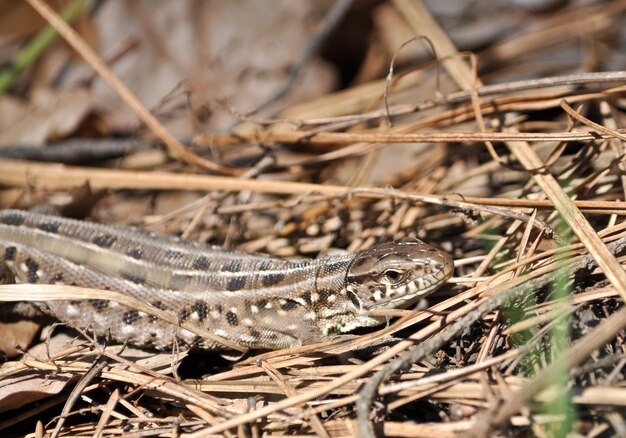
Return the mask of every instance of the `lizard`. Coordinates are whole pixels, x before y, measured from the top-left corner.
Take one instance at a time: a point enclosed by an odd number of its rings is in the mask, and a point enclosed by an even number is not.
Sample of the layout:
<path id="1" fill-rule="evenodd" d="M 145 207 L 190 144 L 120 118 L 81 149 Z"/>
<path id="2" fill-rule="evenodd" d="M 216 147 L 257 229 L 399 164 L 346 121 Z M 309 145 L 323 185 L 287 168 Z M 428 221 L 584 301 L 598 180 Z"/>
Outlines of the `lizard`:
<path id="1" fill-rule="evenodd" d="M 386 318 L 369 314 L 372 309 L 390 309 L 407 307 L 438 288 L 452 276 L 454 265 L 450 255 L 413 237 L 406 237 L 352 253 L 308 259 L 281 258 L 227 249 L 133 227 L 101 224 L 18 210 L 0 210 L 0 264 L 5 273 L 3 281 L 21 284 L 61 284 L 121 292 L 177 315 L 178 321 L 193 321 L 217 336 L 247 348 L 260 349 L 277 349 L 304 345 L 329 339 L 357 328 L 375 326 L 384 322 Z M 204 339 L 181 327 L 111 300 L 87 299 L 83 300 L 52 301 L 37 304 L 58 319 L 76 327 L 89 327 L 93 332 L 118 342 L 163 350 L 175 345 L 216 350 L 224 348 L 214 339 Z"/>

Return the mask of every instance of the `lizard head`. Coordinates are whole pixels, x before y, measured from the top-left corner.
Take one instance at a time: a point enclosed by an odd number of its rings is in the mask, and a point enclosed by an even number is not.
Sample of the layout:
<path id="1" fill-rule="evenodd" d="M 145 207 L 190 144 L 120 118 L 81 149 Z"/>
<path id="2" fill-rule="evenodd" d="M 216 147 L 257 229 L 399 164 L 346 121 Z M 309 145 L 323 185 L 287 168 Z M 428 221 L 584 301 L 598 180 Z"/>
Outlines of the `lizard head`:
<path id="1" fill-rule="evenodd" d="M 450 255 L 427 244 L 415 238 L 408 237 L 392 242 L 383 244 L 358 252 L 348 269 L 346 280 L 346 289 L 348 296 L 355 306 L 364 311 L 378 309 L 401 308 L 413 303 L 437 289 L 449 279 L 453 272 L 453 261 Z"/>

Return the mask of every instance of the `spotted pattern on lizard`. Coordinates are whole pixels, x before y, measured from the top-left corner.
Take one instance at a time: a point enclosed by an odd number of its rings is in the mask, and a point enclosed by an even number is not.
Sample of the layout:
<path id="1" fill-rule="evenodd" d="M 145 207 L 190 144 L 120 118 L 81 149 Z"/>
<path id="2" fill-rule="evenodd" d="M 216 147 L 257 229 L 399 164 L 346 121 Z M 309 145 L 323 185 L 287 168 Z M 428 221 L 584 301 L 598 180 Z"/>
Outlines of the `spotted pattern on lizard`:
<path id="1" fill-rule="evenodd" d="M 122 292 L 176 315 L 180 321 L 190 321 L 221 337 L 250 348 L 273 349 L 297 346 L 324 340 L 331 336 L 358 328 L 378 325 L 385 321 L 369 315 L 371 309 L 406 307 L 439 287 L 452 275 L 453 263 L 449 255 L 414 238 L 406 238 L 354 253 L 323 258 L 290 260 L 229 250 L 130 227 L 104 225 L 15 210 L 1 210 L 0 215 L 0 261 L 17 283 L 64 284 Z M 94 299 L 39 303 L 58 318 L 78 327 L 89 327 L 98 335 L 107 336 L 115 341 L 167 350 L 174 344 L 212 349 L 222 348 L 215 341 L 199 338 L 194 333 L 113 301 Z"/>

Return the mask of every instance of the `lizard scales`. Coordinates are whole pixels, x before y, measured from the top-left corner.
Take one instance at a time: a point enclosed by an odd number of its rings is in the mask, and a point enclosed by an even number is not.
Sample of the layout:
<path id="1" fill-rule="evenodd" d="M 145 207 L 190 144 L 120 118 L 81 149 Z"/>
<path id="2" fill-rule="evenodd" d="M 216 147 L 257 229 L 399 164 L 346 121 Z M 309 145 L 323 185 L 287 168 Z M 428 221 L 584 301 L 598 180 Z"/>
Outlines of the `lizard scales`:
<path id="1" fill-rule="evenodd" d="M 405 307 L 439 287 L 452 275 L 453 263 L 449 255 L 414 238 L 406 238 L 354 253 L 314 259 L 285 259 L 224 249 L 136 228 L 105 225 L 16 210 L 0 210 L 0 261 L 16 283 L 63 284 L 118 291 L 132 296 L 176 315 L 180 321 L 193 321 L 218 336 L 250 348 L 277 349 L 317 342 L 358 327 L 375 326 L 385 321 L 368 315 L 370 309 Z M 175 343 L 209 349 L 220 349 L 214 341 L 199 338 L 190 331 L 112 301 L 93 299 L 89 300 L 40 303 L 56 317 L 77 327 L 90 327 L 97 335 L 106 335 L 116 341 L 162 349 L 170 348 Z"/>

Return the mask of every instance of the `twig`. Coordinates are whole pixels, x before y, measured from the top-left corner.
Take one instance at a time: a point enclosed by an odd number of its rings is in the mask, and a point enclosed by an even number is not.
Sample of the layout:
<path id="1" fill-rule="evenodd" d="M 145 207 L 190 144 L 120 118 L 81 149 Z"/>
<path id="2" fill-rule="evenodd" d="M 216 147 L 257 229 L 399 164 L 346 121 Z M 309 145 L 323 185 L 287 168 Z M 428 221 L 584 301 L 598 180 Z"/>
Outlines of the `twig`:
<path id="1" fill-rule="evenodd" d="M 123 156 L 137 151 L 157 148 L 154 143 L 145 140 L 108 138 L 100 139 L 86 139 L 74 138 L 42 148 L 23 145 L 0 149 L 0 157 L 14 159 L 45 162 L 51 162 L 77 165 L 78 164 L 93 163 Z"/>
<path id="2" fill-rule="evenodd" d="M 194 138 L 193 143 L 198 146 L 207 144 L 225 146 L 229 146 L 245 142 L 258 141 L 260 137 L 265 143 L 277 143 L 323 145 L 339 145 L 363 142 L 370 143 L 437 143 L 441 142 L 456 143 L 469 143 L 489 141 L 497 142 L 514 141 L 540 142 L 547 141 L 557 141 L 580 142 L 614 138 L 614 136 L 603 132 L 588 130 L 590 131 L 562 132 L 422 132 L 401 133 L 391 132 L 318 132 L 313 135 L 307 131 L 283 131 L 243 134 L 224 133 L 200 135 Z M 621 134 L 626 133 L 626 129 L 620 129 L 615 131 Z"/>
<path id="3" fill-rule="evenodd" d="M 76 385 L 72 390 L 61 412 L 54 430 L 51 435 L 52 438 L 56 438 L 59 434 L 65 422 L 66 417 L 71 411 L 74 405 L 78 400 L 84 390 L 89 384 L 94 379 L 101 373 L 108 364 L 103 358 L 103 354 L 99 354 L 95 359 L 93 364 L 89 370 L 84 374 Z"/>
<path id="4" fill-rule="evenodd" d="M 400 196 L 407 196 L 416 201 L 439 204 L 445 200 L 457 195 L 443 195 L 433 194 L 423 195 L 396 190 L 363 188 L 357 189 L 338 185 L 306 183 L 290 181 L 248 180 L 226 177 L 167 172 L 149 172 L 81 167 L 63 166 L 4 159 L 0 161 L 0 183 L 10 186 L 25 187 L 44 186 L 49 190 L 67 190 L 88 183 L 94 189 L 166 190 L 207 191 L 219 190 L 236 192 L 247 191 L 288 195 L 306 195 L 321 194 L 325 196 L 358 197 L 365 199 L 373 199 L 390 198 L 392 192 Z M 555 208 L 550 200 L 537 200 L 502 198 L 472 197 L 463 197 L 465 203 L 510 207 Z M 578 200 L 573 201 L 578 208 L 607 209 L 614 211 L 626 209 L 626 201 L 594 201 Z M 246 206 L 227 207 L 229 212 L 235 212 L 240 208 L 246 210 Z"/>
<path id="5" fill-rule="evenodd" d="M 436 100 L 426 99 L 416 103 L 392 105 L 388 112 L 383 108 L 361 113 L 329 117 L 321 117 L 305 119 L 290 119 L 286 118 L 264 119 L 250 119 L 250 121 L 261 125 L 279 123 L 290 123 L 299 127 L 332 124 L 333 129 L 341 127 L 346 128 L 358 123 L 373 121 L 388 116 L 400 116 L 444 105 L 451 105 L 465 103 L 471 101 L 471 93 L 467 91 L 458 91 L 442 96 Z M 609 71 L 605 72 L 583 72 L 576 74 L 555 76 L 485 85 L 476 88 L 480 97 L 487 97 L 524 91 L 562 86 L 568 86 L 572 87 L 592 84 L 622 82 L 626 81 L 626 71 Z M 608 94 L 624 93 L 624 86 L 602 91 Z"/>
<path id="6" fill-rule="evenodd" d="M 393 127 L 388 99 L 389 95 L 389 92 L 393 78 L 395 60 L 401 50 L 407 45 L 413 42 L 419 41 L 423 41 L 433 55 L 436 60 L 437 54 L 435 48 L 432 43 L 426 36 L 418 35 L 408 40 L 401 44 L 394 54 L 390 62 L 388 73 L 385 82 L 385 88 L 383 97 L 384 105 L 388 127 Z M 440 64 L 436 62 L 437 71 L 436 78 L 437 84 L 436 89 L 439 90 L 440 74 Z"/>

